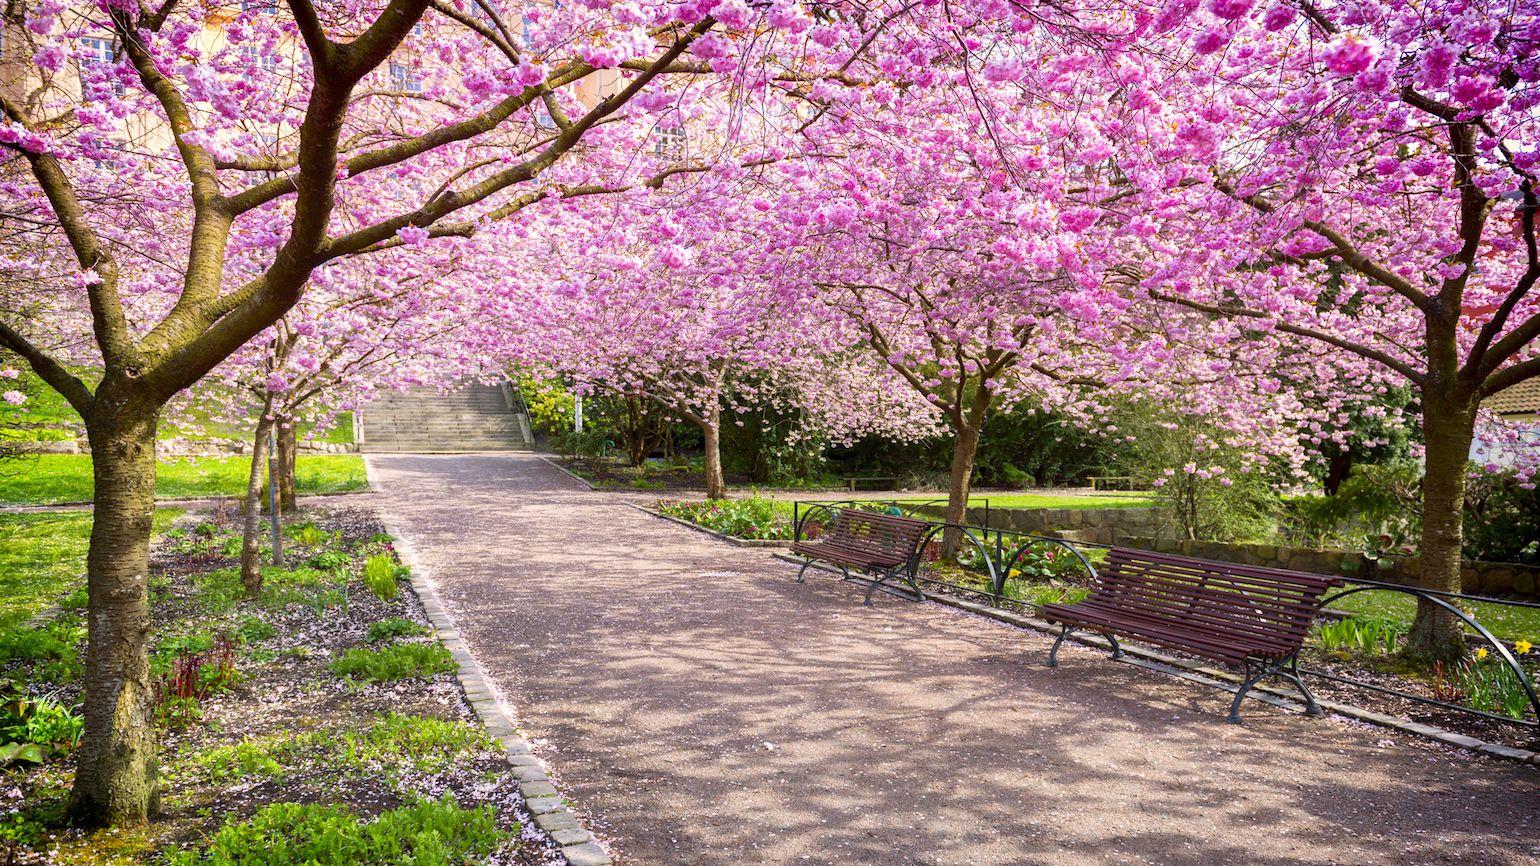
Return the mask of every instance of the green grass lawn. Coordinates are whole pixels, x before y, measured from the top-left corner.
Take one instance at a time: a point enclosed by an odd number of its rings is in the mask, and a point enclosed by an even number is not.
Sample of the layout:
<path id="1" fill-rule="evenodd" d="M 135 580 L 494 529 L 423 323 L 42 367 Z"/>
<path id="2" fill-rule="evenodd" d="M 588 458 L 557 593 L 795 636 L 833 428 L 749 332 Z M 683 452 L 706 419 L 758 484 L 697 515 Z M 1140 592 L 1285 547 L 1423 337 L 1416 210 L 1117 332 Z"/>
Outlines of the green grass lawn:
<path id="1" fill-rule="evenodd" d="M 1462 601 L 1458 605 L 1474 611 L 1475 619 L 1501 640 L 1511 643 L 1521 639 L 1540 645 L 1540 608 L 1527 608 L 1508 605 Z M 1416 602 L 1414 597 L 1405 593 L 1386 590 L 1372 590 L 1353 594 L 1332 602 L 1328 607 L 1364 616 L 1382 618 L 1409 626 L 1415 616 Z"/>
<path id="2" fill-rule="evenodd" d="M 90 500 L 92 493 L 91 458 L 87 455 L 41 455 L 6 465 L 0 472 L 0 504 L 49 504 Z M 156 487 L 157 497 L 178 498 L 209 496 L 236 496 L 244 493 L 249 467 L 248 456 L 167 459 L 160 462 Z M 364 490 L 367 486 L 362 457 L 354 455 L 300 455 L 296 465 L 296 486 L 300 494 Z"/>
<path id="3" fill-rule="evenodd" d="M 7 631 L 81 587 L 92 516 L 87 511 L 41 514 L 0 514 L 0 631 Z M 161 532 L 181 511 L 177 509 L 158 509 L 155 516 L 155 532 Z"/>
<path id="4" fill-rule="evenodd" d="M 982 507 L 987 499 L 990 508 L 1035 509 L 1077 509 L 1143 507 L 1152 507 L 1154 503 L 1153 495 L 1137 492 L 1103 492 L 1080 495 L 1046 494 L 1034 493 L 1010 493 L 970 497 L 970 506 Z M 944 501 L 945 497 L 906 497 L 899 500 L 906 502 L 922 502 L 937 499 Z"/>

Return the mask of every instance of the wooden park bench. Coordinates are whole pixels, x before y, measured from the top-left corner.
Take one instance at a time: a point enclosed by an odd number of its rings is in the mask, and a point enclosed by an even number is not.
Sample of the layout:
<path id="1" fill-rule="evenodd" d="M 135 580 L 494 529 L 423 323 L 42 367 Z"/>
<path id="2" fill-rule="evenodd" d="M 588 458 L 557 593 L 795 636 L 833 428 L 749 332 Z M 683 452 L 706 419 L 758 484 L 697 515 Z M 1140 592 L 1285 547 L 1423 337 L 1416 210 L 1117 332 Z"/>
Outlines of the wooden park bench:
<path id="1" fill-rule="evenodd" d="M 894 490 L 898 487 L 896 477 L 874 476 L 846 476 L 843 480 L 848 490 L 852 492 L 859 490 Z"/>
<path id="2" fill-rule="evenodd" d="M 808 558 L 797 575 L 797 582 L 804 582 L 805 570 L 819 560 L 840 568 L 846 580 L 853 580 L 851 568 L 859 569 L 871 575 L 864 603 L 870 605 L 873 592 L 891 580 L 902 578 L 912 590 L 912 599 L 922 602 L 925 597 L 916 580 L 920 539 L 931 526 L 925 521 L 845 507 L 840 510 L 833 523 L 815 540 L 801 540 L 792 545 L 792 552 Z"/>
<path id="3" fill-rule="evenodd" d="M 1132 490 L 1134 479 L 1130 476 L 1087 476 L 1094 491 Z"/>
<path id="4" fill-rule="evenodd" d="M 1106 563 L 1098 570 L 1091 595 L 1076 604 L 1044 604 L 1039 615 L 1062 628 L 1049 654 L 1048 665 L 1055 668 L 1060 644 L 1073 632 L 1083 630 L 1101 633 L 1109 639 L 1115 660 L 1123 655 L 1116 634 L 1241 668 L 1243 680 L 1230 707 L 1229 722 L 1240 723 L 1239 703 L 1262 678 L 1275 675 L 1293 682 L 1304 696 L 1308 715 L 1321 716 L 1320 708 L 1298 673 L 1297 656 L 1326 592 L 1344 581 L 1335 577 L 1197 559 L 1114 547 Z"/>

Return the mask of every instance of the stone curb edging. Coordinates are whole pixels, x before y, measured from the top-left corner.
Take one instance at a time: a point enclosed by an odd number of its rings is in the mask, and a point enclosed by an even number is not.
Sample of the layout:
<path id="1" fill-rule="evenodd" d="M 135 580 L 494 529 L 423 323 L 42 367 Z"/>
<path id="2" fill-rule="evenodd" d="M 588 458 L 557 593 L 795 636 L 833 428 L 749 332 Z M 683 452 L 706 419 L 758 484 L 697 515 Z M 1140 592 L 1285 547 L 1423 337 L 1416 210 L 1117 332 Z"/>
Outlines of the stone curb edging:
<path id="1" fill-rule="evenodd" d="M 710 536 L 716 539 L 738 547 L 757 548 L 775 547 L 782 548 L 789 546 L 791 542 L 785 541 L 762 539 L 739 539 L 689 521 L 671 516 L 635 503 L 623 503 L 653 517 L 662 519 L 681 526 Z"/>
<path id="2" fill-rule="evenodd" d="M 1436 727 L 1334 701 L 1317 698 L 1317 703 L 1328 712 L 1497 758 L 1540 767 L 1540 752 L 1489 742 Z M 1125 643 L 1121 647 L 1132 664 L 1233 693 L 1238 689 L 1238 680 L 1227 671 Z M 926 593 L 929 600 L 1006 624 L 1057 637 L 1058 628 L 1045 621 L 938 593 Z M 1253 687 L 1252 698 L 1282 708 L 1303 713 L 1303 706 L 1290 694 L 1267 684 Z M 1071 635 L 1069 640 L 1086 646 L 1110 651 L 1111 646 L 1101 637 L 1089 635 Z M 776 552 L 774 558 L 800 566 L 807 560 Z M 837 571 L 815 563 L 812 568 L 838 575 Z"/>
<path id="3" fill-rule="evenodd" d="M 527 809 L 533 816 L 534 823 L 558 847 L 569 866 L 611 866 L 613 861 L 609 853 L 564 802 L 545 768 L 496 697 L 492 687 L 440 601 L 428 570 L 416 556 L 410 543 L 393 522 L 381 515 L 380 519 L 391 536 L 398 558 L 410 571 L 410 586 L 419 599 L 437 637 L 450 652 L 457 665 L 456 677 L 478 719 L 488 733 L 507 753 Z"/>
<path id="4" fill-rule="evenodd" d="M 597 487 L 590 481 L 574 473 L 546 455 L 535 452 L 531 452 L 536 457 L 584 486 L 588 491 L 596 491 Z"/>

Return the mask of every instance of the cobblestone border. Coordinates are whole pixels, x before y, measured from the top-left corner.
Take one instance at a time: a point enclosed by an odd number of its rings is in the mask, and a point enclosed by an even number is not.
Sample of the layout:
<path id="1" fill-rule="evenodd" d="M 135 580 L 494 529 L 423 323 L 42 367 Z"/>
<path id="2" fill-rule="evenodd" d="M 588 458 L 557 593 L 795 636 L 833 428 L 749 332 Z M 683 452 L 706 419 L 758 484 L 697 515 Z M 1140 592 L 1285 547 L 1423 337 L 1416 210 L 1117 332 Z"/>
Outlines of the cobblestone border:
<path id="1" fill-rule="evenodd" d="M 1316 703 L 1329 712 L 1488 756 L 1540 767 L 1540 752 L 1489 742 L 1436 727 L 1318 697 Z M 1225 670 L 1123 642 L 1122 648 L 1128 663 L 1234 693 L 1238 687 L 1238 681 L 1233 674 Z M 1037 618 L 968 601 L 940 593 L 927 593 L 928 600 L 1006 624 L 1057 637 L 1058 627 Z M 1258 685 L 1253 688 L 1252 698 L 1282 708 L 1303 713 L 1303 708 L 1292 693 L 1267 685 Z M 1110 645 L 1100 636 L 1075 634 L 1068 640 L 1087 646 L 1110 651 Z M 775 553 L 774 558 L 800 566 L 806 560 L 787 554 Z M 814 562 L 812 568 L 839 576 L 838 572 Z"/>
<path id="2" fill-rule="evenodd" d="M 478 719 L 491 737 L 499 742 L 508 755 L 527 809 L 534 817 L 534 824 L 555 842 L 569 866 L 612 866 L 612 857 L 562 799 L 542 760 L 534 755 L 530 744 L 519 731 L 440 601 L 429 571 L 417 557 L 410 542 L 394 522 L 379 514 L 399 559 L 410 571 L 410 586 L 420 601 L 437 637 L 450 652 L 457 665 L 456 677 Z M 365 463 L 371 489 L 377 492 L 382 490 L 366 458 Z"/>
<path id="3" fill-rule="evenodd" d="M 526 452 L 531 453 L 536 457 L 582 485 L 590 491 L 594 491 L 598 489 L 591 481 L 580 476 L 561 465 L 556 461 L 545 455 L 537 452 Z"/>
<path id="4" fill-rule="evenodd" d="M 707 535 L 738 547 L 755 548 L 775 547 L 780 548 L 788 547 L 792 542 L 766 539 L 739 539 L 689 521 L 674 517 L 635 503 L 623 503 L 652 517 L 662 519 L 681 526 Z"/>

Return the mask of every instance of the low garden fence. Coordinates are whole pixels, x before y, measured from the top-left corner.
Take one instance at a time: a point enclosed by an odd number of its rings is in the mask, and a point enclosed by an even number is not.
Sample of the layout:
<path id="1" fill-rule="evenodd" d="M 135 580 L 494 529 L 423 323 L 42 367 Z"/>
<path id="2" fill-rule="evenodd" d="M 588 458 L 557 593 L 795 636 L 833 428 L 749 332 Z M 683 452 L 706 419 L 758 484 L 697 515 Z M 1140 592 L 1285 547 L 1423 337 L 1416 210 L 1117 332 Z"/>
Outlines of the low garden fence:
<path id="1" fill-rule="evenodd" d="M 1344 588 L 1325 597 L 1310 646 L 1317 650 L 1317 663 L 1301 664 L 1300 673 L 1323 681 L 1535 733 L 1540 732 L 1540 701 L 1531 667 L 1536 656 L 1522 631 L 1530 626 L 1540 631 L 1540 603 L 1433 590 L 1397 583 L 1349 578 Z M 1089 592 L 1109 545 L 1055 538 L 983 525 L 945 523 L 920 512 L 940 501 L 850 499 L 837 501 L 800 501 L 793 503 L 793 539 L 815 538 L 842 508 L 876 510 L 924 520 L 932 525 L 922 538 L 916 578 L 923 585 L 1009 609 L 1033 611 L 1049 602 L 1075 602 Z M 1470 651 L 1466 661 L 1409 672 L 1392 658 L 1414 610 L 1423 603 L 1445 610 L 1463 625 Z M 1419 689 L 1397 688 L 1399 682 Z"/>

